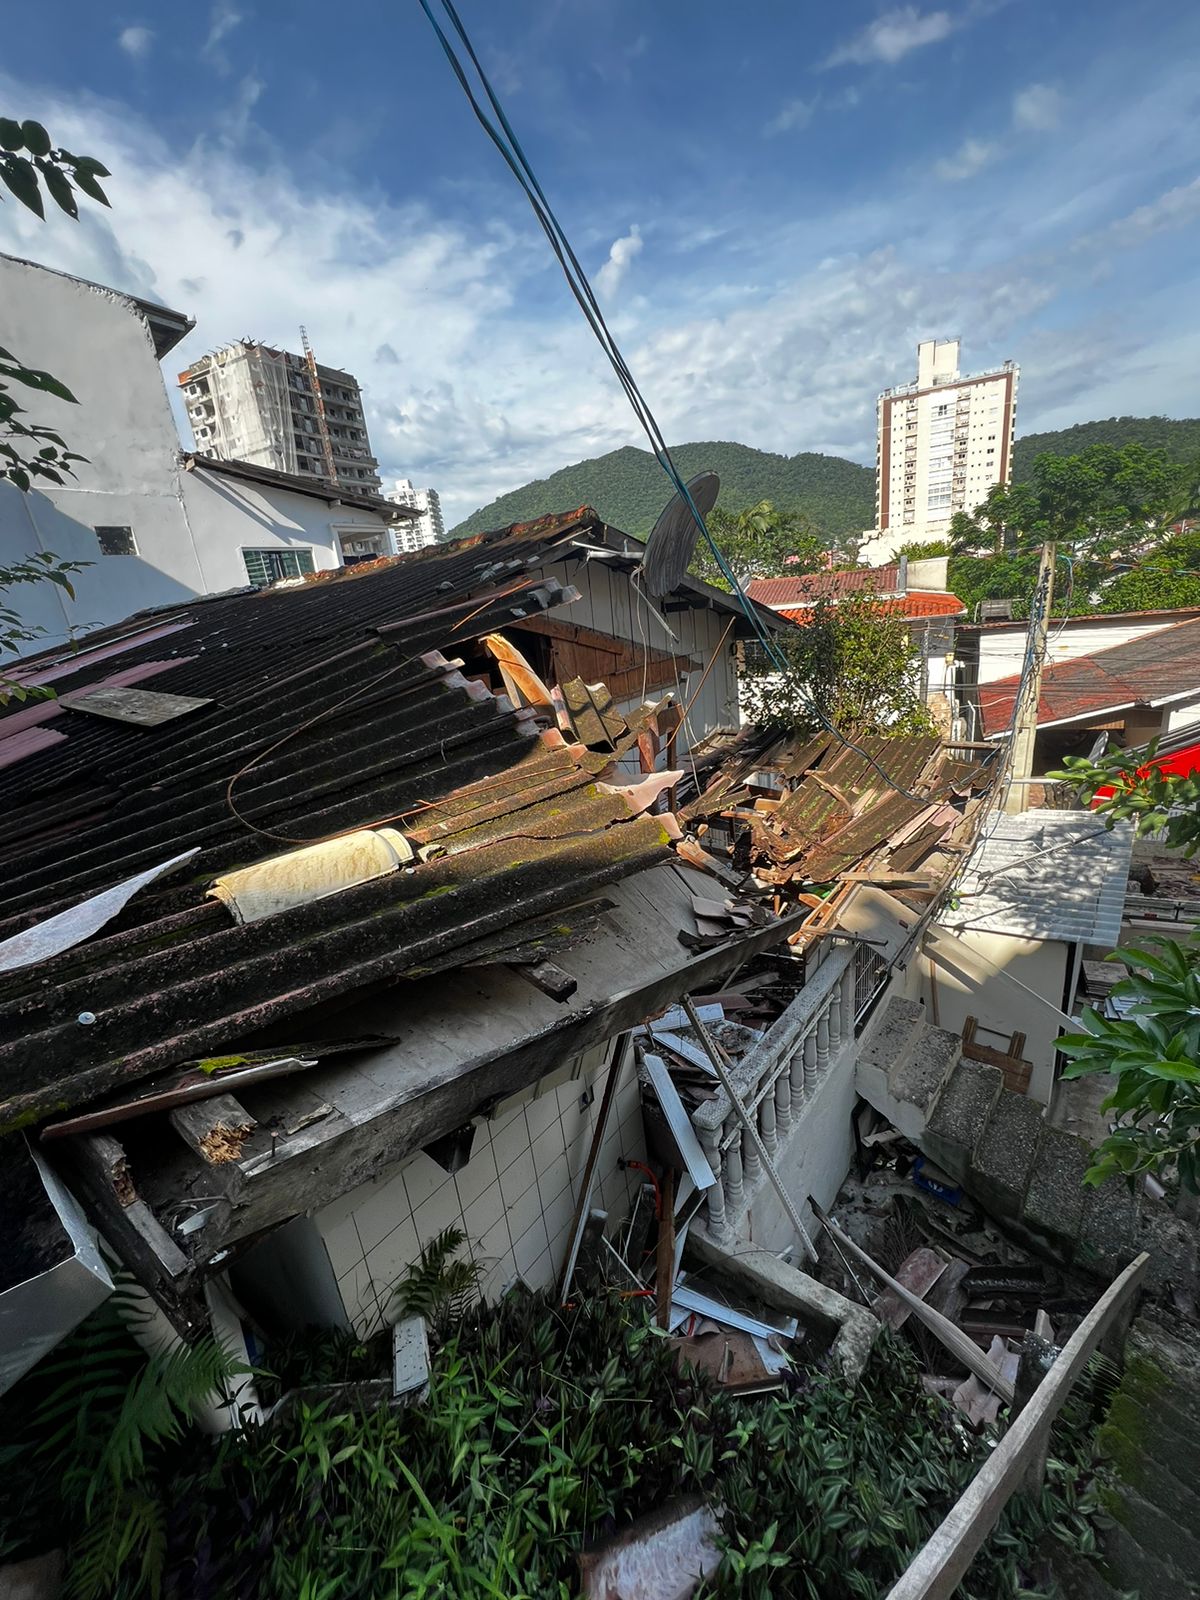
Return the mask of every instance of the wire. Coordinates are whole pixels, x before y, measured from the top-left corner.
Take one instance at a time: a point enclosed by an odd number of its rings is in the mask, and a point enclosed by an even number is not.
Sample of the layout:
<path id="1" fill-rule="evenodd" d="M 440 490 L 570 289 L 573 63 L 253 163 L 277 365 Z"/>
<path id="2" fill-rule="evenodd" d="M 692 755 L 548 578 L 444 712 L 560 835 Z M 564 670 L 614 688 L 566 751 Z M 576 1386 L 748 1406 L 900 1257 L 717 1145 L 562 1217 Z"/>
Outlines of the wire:
<path id="1" fill-rule="evenodd" d="M 440 5 L 464 49 L 499 125 L 494 124 L 474 91 L 465 68 L 433 10 L 434 0 L 418 0 L 476 117 L 517 180 L 549 242 L 574 297 L 613 368 L 650 443 L 652 452 L 692 515 L 732 593 L 736 596 L 757 640 L 771 664 L 782 674 L 791 670 L 786 654 L 768 631 L 719 548 L 673 460 L 668 445 L 607 324 L 592 286 L 553 210 L 481 64 L 452 0 L 440 0 Z M 820 726 L 857 755 L 897 793 L 920 807 L 929 803 L 932 796 L 918 796 L 899 784 L 874 756 L 836 727 L 810 696 L 806 706 Z"/>

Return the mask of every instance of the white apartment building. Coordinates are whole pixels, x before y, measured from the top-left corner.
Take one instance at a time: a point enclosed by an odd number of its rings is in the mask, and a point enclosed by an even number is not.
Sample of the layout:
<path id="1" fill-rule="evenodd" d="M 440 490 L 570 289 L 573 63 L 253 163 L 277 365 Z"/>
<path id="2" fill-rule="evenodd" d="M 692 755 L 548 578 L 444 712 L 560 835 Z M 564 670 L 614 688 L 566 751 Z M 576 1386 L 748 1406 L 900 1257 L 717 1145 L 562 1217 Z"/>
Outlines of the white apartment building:
<path id="1" fill-rule="evenodd" d="M 197 450 L 224 460 L 238 460 L 274 470 L 333 483 L 358 493 L 379 493 L 381 486 L 377 461 L 371 453 L 359 385 L 350 373 L 308 361 L 308 357 L 244 339 L 202 357 L 178 376 Z"/>
<path id="2" fill-rule="evenodd" d="M 885 390 L 877 401 L 876 529 L 864 539 L 861 555 L 872 564 L 888 563 L 905 543 L 945 537 L 953 514 L 981 505 L 992 487 L 1010 480 L 1018 375 L 1018 365 L 1008 360 L 999 368 L 972 376 L 959 373 L 960 340 L 925 340 L 918 345 L 918 371 L 914 382 Z"/>
<path id="3" fill-rule="evenodd" d="M 20 391 L 32 423 L 56 429 L 82 459 L 60 485 L 38 478 L 28 492 L 0 482 L 0 567 L 46 552 L 84 564 L 72 577 L 73 594 L 52 583 L 13 586 L 6 599 L 35 637 L 29 650 L 58 645 L 141 611 L 185 603 L 193 597 L 333 569 L 356 559 L 395 554 L 396 534 L 413 515 L 372 493 L 254 464 L 182 453 L 160 363 L 193 329 L 192 319 L 171 309 L 0 253 L 0 344 L 60 379 L 77 397 L 73 405 L 51 394 Z"/>
<path id="4" fill-rule="evenodd" d="M 400 525 L 395 530 L 396 544 L 401 553 L 409 553 L 431 546 L 444 538 L 445 530 L 438 492 L 431 488 L 418 490 L 411 479 L 402 478 L 396 480 L 395 490 L 387 498 L 396 504 L 415 510 L 418 514 L 416 519 Z"/>

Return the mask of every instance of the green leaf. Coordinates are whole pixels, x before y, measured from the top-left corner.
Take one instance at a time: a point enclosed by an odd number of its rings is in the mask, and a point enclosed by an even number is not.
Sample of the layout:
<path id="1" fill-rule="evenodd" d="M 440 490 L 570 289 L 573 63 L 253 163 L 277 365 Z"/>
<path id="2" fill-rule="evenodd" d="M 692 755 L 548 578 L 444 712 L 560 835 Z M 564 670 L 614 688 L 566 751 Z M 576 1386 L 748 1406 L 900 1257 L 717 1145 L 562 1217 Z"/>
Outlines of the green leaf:
<path id="1" fill-rule="evenodd" d="M 86 156 L 82 157 L 70 156 L 68 158 L 74 165 L 77 172 L 85 172 L 100 177 L 106 177 L 111 176 L 110 170 L 94 158 Z"/>
<path id="2" fill-rule="evenodd" d="M 25 119 L 20 126 L 24 145 L 33 155 L 43 157 L 48 155 L 52 147 L 50 136 L 41 124 L 31 119 Z"/>
<path id="3" fill-rule="evenodd" d="M 7 117 L 0 117 L 0 148 L 16 152 L 22 148 L 24 141 L 20 123 Z"/>
<path id="4" fill-rule="evenodd" d="M 1142 1068 L 1154 1077 L 1180 1083 L 1200 1083 L 1200 1068 L 1185 1061 L 1160 1059 Z"/>
<path id="5" fill-rule="evenodd" d="M 44 208 L 35 167 L 24 157 L 9 155 L 0 165 L 0 177 L 15 197 L 38 216 L 44 219 Z"/>
<path id="6" fill-rule="evenodd" d="M 59 168 L 48 163 L 41 168 L 47 190 L 62 210 L 72 218 L 78 218 L 78 208 L 69 180 Z"/>
<path id="7" fill-rule="evenodd" d="M 75 180 L 77 187 L 91 198 L 108 207 L 110 203 L 93 173 L 76 168 L 75 175 Z"/>

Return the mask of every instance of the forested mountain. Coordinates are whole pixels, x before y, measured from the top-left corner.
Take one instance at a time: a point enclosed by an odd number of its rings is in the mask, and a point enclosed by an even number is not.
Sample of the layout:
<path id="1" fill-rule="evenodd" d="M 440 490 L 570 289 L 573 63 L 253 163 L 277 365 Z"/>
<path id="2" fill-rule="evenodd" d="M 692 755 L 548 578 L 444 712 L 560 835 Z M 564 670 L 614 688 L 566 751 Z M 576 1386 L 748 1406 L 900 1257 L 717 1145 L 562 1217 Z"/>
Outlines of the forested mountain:
<path id="1" fill-rule="evenodd" d="M 672 456 L 685 479 L 706 468 L 718 472 L 721 482 L 719 505 L 733 512 L 769 498 L 779 509 L 803 511 L 827 539 L 856 534 L 871 526 L 874 518 L 874 470 L 839 457 L 813 453 L 782 456 L 732 442 L 701 442 L 672 447 Z M 612 525 L 634 535 L 647 535 L 670 496 L 670 484 L 661 467 L 647 451 L 627 447 L 578 463 L 499 497 L 454 528 L 452 536 L 461 536 L 536 518 L 550 512 L 590 503 Z"/>
<path id="2" fill-rule="evenodd" d="M 734 512 L 769 499 L 781 510 L 803 512 L 828 541 L 860 533 L 874 524 L 874 470 L 841 457 L 807 452 L 788 457 L 726 440 L 672 446 L 673 456 L 685 478 L 709 468 L 721 477 L 720 506 Z M 590 504 L 611 524 L 631 534 L 646 536 L 669 497 L 669 482 L 648 451 L 627 447 L 571 465 L 507 493 L 476 512 L 452 530 L 452 538 L 537 518 L 549 512 Z M 1094 443 L 1127 444 L 1135 441 L 1149 448 L 1163 448 L 1179 463 L 1200 457 L 1200 419 L 1119 417 L 1082 423 L 1063 430 L 1025 435 L 1015 441 L 1014 479 L 1026 480 L 1038 453 L 1075 454 Z"/>
<path id="3" fill-rule="evenodd" d="M 1028 480 L 1035 457 L 1044 452 L 1065 456 L 1077 454 L 1089 446 L 1101 443 L 1119 447 L 1136 442 L 1149 449 L 1161 448 L 1166 450 L 1170 459 L 1182 464 L 1200 457 L 1200 418 L 1176 420 L 1158 416 L 1143 418 L 1125 416 L 1080 423 L 1066 429 L 1026 435 L 1015 440 L 1013 463 L 1014 481 Z"/>

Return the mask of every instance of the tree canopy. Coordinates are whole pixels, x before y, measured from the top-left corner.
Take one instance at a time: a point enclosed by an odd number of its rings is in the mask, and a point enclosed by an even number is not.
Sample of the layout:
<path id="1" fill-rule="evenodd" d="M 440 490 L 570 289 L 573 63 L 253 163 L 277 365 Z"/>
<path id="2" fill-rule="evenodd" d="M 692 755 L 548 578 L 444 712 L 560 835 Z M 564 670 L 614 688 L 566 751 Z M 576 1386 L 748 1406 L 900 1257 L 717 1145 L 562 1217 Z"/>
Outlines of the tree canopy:
<path id="1" fill-rule="evenodd" d="M 1015 615 L 1023 615 L 1034 588 L 1040 545 L 1054 540 L 1066 565 L 1056 585 L 1054 614 L 1165 608 L 1190 602 L 1200 591 L 1200 539 L 1169 533 L 1170 524 L 1187 516 L 1200 500 L 1200 466 L 1171 460 L 1166 451 L 1132 443 L 1119 447 L 1097 442 L 1072 457 L 1040 453 L 1025 481 L 995 486 L 974 513 L 957 513 L 951 523 L 950 586 L 972 613 L 982 598 L 1013 598 Z"/>
<path id="2" fill-rule="evenodd" d="M 779 511 L 769 500 L 764 500 L 736 514 L 716 507 L 705 520 L 726 564 L 742 587 L 756 579 L 810 573 L 822 568 L 827 552 L 823 541 L 803 513 Z M 727 591 L 731 587 L 720 569 L 706 540 L 699 538 L 690 569 L 692 575 Z"/>

